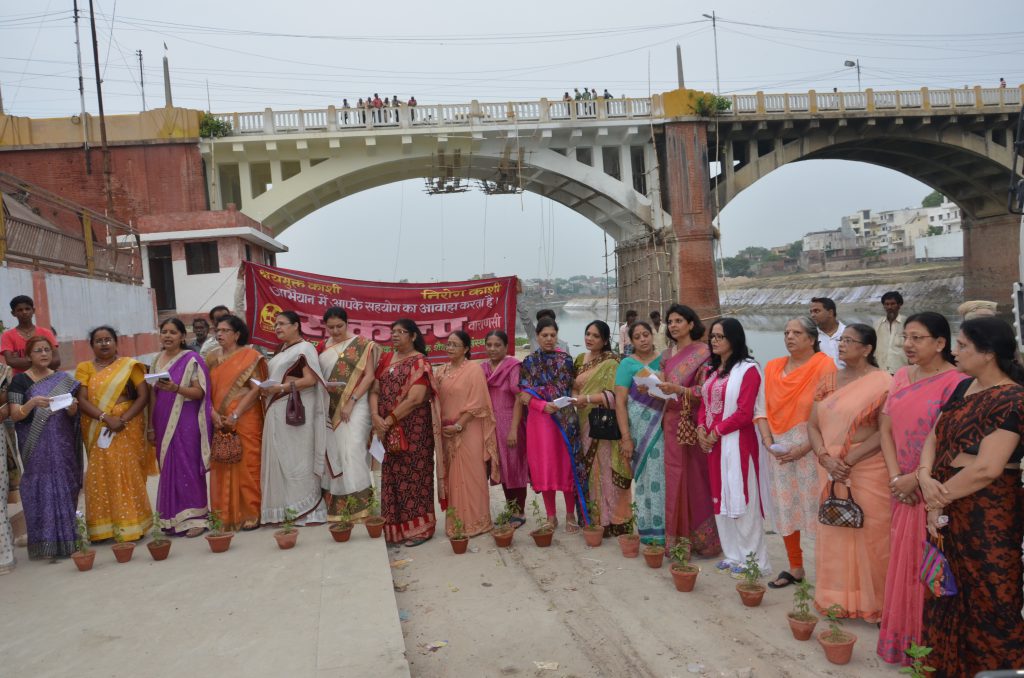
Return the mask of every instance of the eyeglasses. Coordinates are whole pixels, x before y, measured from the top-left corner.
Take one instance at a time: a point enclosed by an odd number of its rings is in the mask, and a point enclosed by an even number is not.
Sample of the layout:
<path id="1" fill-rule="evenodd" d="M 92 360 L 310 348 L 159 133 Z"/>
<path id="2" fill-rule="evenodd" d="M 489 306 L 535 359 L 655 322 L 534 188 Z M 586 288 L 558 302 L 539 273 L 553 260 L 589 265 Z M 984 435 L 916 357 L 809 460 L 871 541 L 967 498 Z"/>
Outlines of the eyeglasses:
<path id="1" fill-rule="evenodd" d="M 115 343 L 115 339 L 108 337 L 102 337 L 94 340 L 93 344 L 111 344 Z"/>
<path id="2" fill-rule="evenodd" d="M 708 336 L 711 341 L 722 341 L 726 339 L 725 335 L 723 334 L 712 334 Z"/>
<path id="3" fill-rule="evenodd" d="M 838 343 L 843 344 L 857 344 L 866 345 L 866 342 L 861 341 L 854 339 L 850 337 L 841 337 L 838 341 Z"/>
<path id="4" fill-rule="evenodd" d="M 32 349 L 31 354 L 37 354 L 52 353 L 52 349 L 48 347 L 41 347 Z"/>
<path id="5" fill-rule="evenodd" d="M 408 331 L 400 328 L 396 329 L 392 329 L 392 335 L 408 335 L 412 334 Z"/>
<path id="6" fill-rule="evenodd" d="M 908 341 L 915 344 L 925 340 L 926 339 L 935 339 L 930 335 L 912 335 L 902 334 L 902 341 Z"/>
<path id="7" fill-rule="evenodd" d="M 447 348 L 465 348 L 462 344 L 458 343 L 450 342 L 447 343 Z"/>

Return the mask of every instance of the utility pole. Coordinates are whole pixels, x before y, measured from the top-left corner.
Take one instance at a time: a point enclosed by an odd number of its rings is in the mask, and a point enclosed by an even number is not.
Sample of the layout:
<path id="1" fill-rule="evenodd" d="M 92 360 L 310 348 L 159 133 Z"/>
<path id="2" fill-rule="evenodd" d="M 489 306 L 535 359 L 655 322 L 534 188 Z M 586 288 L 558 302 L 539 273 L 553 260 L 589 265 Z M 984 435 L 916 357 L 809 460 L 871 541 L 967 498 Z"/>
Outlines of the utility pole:
<path id="1" fill-rule="evenodd" d="M 721 92 L 720 84 L 719 69 L 718 44 L 717 39 L 717 22 L 716 13 L 713 11 L 710 15 L 704 14 L 701 16 L 712 20 L 713 33 L 714 39 L 715 66 L 716 82 L 716 95 L 720 96 Z"/>
<path id="2" fill-rule="evenodd" d="M 110 153 L 108 147 L 102 93 L 102 82 L 100 70 L 97 35 L 96 30 L 94 6 L 93 0 L 89 0 L 90 21 L 97 93 L 103 163 L 104 185 L 107 216 L 113 216 L 113 206 L 111 182 L 111 170 Z"/>
<path id="3" fill-rule="evenodd" d="M 681 46 L 677 42 L 676 48 L 677 82 L 679 89 L 684 89 L 685 87 Z"/>
<path id="4" fill-rule="evenodd" d="M 89 125 L 86 112 L 84 82 L 82 58 L 79 27 L 79 15 L 78 0 L 74 0 L 74 11 L 75 41 L 77 56 L 78 74 L 80 101 L 80 124 L 82 128 L 83 150 L 85 158 L 87 174 L 91 174 L 92 170 L 89 143 Z"/>
<path id="5" fill-rule="evenodd" d="M 147 111 L 146 106 L 144 83 L 143 56 L 141 48 L 135 52 L 138 58 L 140 79 L 140 87 L 142 99 L 142 108 L 143 112 Z"/>

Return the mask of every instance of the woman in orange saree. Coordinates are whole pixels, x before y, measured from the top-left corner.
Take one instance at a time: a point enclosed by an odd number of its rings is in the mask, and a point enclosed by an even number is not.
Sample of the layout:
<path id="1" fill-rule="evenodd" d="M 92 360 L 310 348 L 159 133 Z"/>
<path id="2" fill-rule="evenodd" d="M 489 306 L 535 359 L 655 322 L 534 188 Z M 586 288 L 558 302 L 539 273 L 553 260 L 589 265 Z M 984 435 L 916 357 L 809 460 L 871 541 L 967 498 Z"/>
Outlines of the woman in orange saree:
<path id="1" fill-rule="evenodd" d="M 90 541 L 99 541 L 113 538 L 116 530 L 124 540 L 134 541 L 143 537 L 152 523 L 152 511 L 146 484 L 147 474 L 156 459 L 148 453 L 145 436 L 145 410 L 149 401 L 150 391 L 143 377 L 146 368 L 135 359 L 117 357 L 117 336 L 115 330 L 107 325 L 92 329 L 88 337 L 96 358 L 77 365 L 75 377 L 82 384 L 79 396 L 84 442 L 89 458 L 84 483 L 87 527 Z"/>
<path id="2" fill-rule="evenodd" d="M 230 531 L 255 529 L 259 524 L 261 513 L 261 472 L 263 413 L 259 403 L 259 388 L 249 380 L 263 381 L 267 376 L 267 362 L 259 352 L 247 346 L 249 335 L 248 328 L 240 318 L 231 315 L 220 318 L 214 331 L 219 347 L 208 354 L 206 359 L 210 370 L 214 429 L 222 433 L 237 434 L 241 445 L 241 460 L 228 464 L 212 456 L 210 470 L 210 508 L 217 511 L 226 529 Z"/>
<path id="3" fill-rule="evenodd" d="M 816 543 L 815 607 L 823 613 L 835 603 L 845 611 L 840 616 L 863 619 L 873 623 L 880 620 L 883 606 L 886 575 L 890 555 L 889 540 L 891 508 L 886 467 L 881 452 L 878 418 L 886 401 L 892 377 L 878 368 L 873 356 L 877 339 L 873 328 L 862 324 L 847 326 L 840 339 L 839 356 L 846 366 L 837 373 L 826 375 L 818 389 L 808 426 L 809 438 L 820 465 L 819 476 L 823 497 L 835 486 L 845 484 L 848 490 L 836 489 L 836 497 L 845 497 L 848 493 L 863 510 L 863 528 L 841 527 L 819 524 Z"/>
<path id="4" fill-rule="evenodd" d="M 453 508 L 464 525 L 465 535 L 471 537 L 491 530 L 492 524 L 490 513 L 487 464 L 490 463 L 490 481 L 496 484 L 500 482 L 499 461 L 495 431 L 495 422 L 486 379 L 478 364 L 468 359 L 472 341 L 466 332 L 457 330 L 448 337 L 448 353 L 451 361 L 439 369 L 437 377 L 443 451 L 438 463 L 443 465 L 445 482 L 449 508 Z M 446 535 L 453 536 L 452 520 L 446 518 Z"/>

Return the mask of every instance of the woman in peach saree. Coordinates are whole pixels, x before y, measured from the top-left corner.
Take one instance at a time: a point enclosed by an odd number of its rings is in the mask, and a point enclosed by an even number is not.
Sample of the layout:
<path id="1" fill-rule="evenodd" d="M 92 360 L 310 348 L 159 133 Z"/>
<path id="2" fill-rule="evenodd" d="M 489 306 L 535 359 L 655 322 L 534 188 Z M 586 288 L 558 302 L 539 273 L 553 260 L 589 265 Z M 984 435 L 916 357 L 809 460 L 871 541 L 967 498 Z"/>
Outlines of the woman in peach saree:
<path id="1" fill-rule="evenodd" d="M 495 431 L 495 422 L 486 379 L 478 364 L 468 359 L 472 341 L 465 331 L 457 330 L 448 337 L 448 350 L 450 361 L 439 369 L 437 376 L 443 447 L 442 458 L 438 461 L 447 470 L 444 474 L 448 507 L 453 508 L 464 526 L 465 536 L 470 537 L 492 530 L 490 511 L 487 464 L 490 463 L 490 481 L 496 484 L 500 482 L 499 461 Z M 453 536 L 452 519 L 446 518 L 446 535 Z"/>
<path id="2" fill-rule="evenodd" d="M 892 377 L 878 368 L 873 356 L 877 341 L 875 331 L 867 325 L 855 324 L 847 327 L 840 338 L 839 357 L 846 365 L 838 372 L 825 376 L 819 388 L 808 424 L 808 432 L 814 454 L 818 457 L 820 485 L 823 499 L 834 485 L 837 497 L 844 498 L 849 494 L 864 511 L 863 528 L 841 527 L 818 524 L 815 553 L 816 576 L 814 604 L 822 614 L 835 603 L 843 608 L 842 616 L 876 622 L 881 618 L 887 569 L 890 557 L 889 540 L 891 512 L 887 470 L 881 451 L 878 419 L 887 398 Z"/>

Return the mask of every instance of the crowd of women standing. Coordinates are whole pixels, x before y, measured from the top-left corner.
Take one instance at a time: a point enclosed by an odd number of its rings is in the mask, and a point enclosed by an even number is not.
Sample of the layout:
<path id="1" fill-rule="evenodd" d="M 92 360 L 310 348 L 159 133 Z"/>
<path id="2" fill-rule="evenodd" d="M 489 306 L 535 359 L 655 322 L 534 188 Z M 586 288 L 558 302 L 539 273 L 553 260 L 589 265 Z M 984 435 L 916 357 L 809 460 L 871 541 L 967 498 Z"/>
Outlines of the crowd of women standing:
<path id="1" fill-rule="evenodd" d="M 910 643 L 929 644 L 937 676 L 971 675 L 980 669 L 1024 666 L 1021 542 L 1024 537 L 1024 491 L 1021 486 L 1023 377 L 1011 328 L 993 317 L 964 321 L 954 343 L 949 324 L 939 313 L 919 313 L 906 320 L 902 346 L 910 364 L 891 377 L 875 363 L 876 335 L 870 325 L 850 324 L 841 335 L 837 362 L 820 351 L 817 329 L 809 317 L 788 321 L 783 336 L 788 355 L 760 366 L 750 354 L 742 324 L 729 317 L 705 325 L 691 308 L 677 304 L 666 310 L 664 330 L 637 321 L 627 329 L 633 352 L 624 358 L 613 350 L 609 325 L 596 319 L 585 328 L 585 351 L 574 359 L 559 348 L 558 323 L 546 316 L 535 327 L 538 348 L 521 362 L 510 355 L 508 334 L 498 329 L 475 339 L 459 329 L 447 338 L 448 361 L 432 369 L 421 332 L 411 319 L 392 323 L 390 351 L 349 332 L 345 310 L 330 308 L 323 319 L 330 336 L 317 347 L 303 338 L 299 315 L 284 310 L 274 324 L 281 346 L 269 360 L 249 346 L 246 324 L 230 314 L 216 322 L 217 349 L 203 356 L 185 347 L 185 326 L 175 317 L 160 324 L 161 350 L 148 367 L 117 354 L 117 332 L 104 325 L 89 333 L 94 358 L 79 365 L 73 376 L 49 369 L 54 347 L 46 336 L 27 340 L 30 367 L 19 375 L 0 365 L 7 396 L 0 417 L 13 419 L 24 472 L 21 483 L 30 558 L 64 557 L 73 551 L 78 491 L 85 489 L 85 518 L 90 539 L 140 539 L 154 520 L 145 480 L 160 471 L 155 506 L 167 533 L 194 536 L 204 531 L 211 508 L 231 530 L 248 530 L 293 516 L 301 526 L 370 513 L 376 484 L 387 542 L 413 547 L 431 539 L 436 528 L 435 490 L 451 536 L 456 516 L 469 537 L 492 529 L 489 486 L 500 485 L 516 526 L 524 524 L 527 485 L 540 497 L 549 526 L 559 526 L 559 491 L 569 534 L 586 524 L 603 526 L 607 537 L 637 529 L 643 543 L 669 547 L 685 536 L 697 556 L 717 559 L 715 567 L 739 577 L 750 555 L 769 574 L 768 531 L 781 534 L 789 566 L 768 583 L 778 589 L 807 578 L 802 545 L 815 538 L 815 606 L 822 612 L 837 604 L 847 616 L 881 624 L 878 653 L 886 662 L 907 663 Z M 920 579 L 925 548 L 940 550 L 959 592 Z M 0 573 L 14 566 L 6 514 L 0 515 Z M 860 518 L 824 516 L 818 508 L 831 497 L 855 506 Z M 369 450 L 371 436 L 386 450 L 376 480 Z M 475 340 L 486 348 L 487 360 L 469 359 Z M 655 332 L 667 332 L 668 349 L 655 350 Z M 62 395 L 72 395 L 70 407 L 50 407 Z"/>

